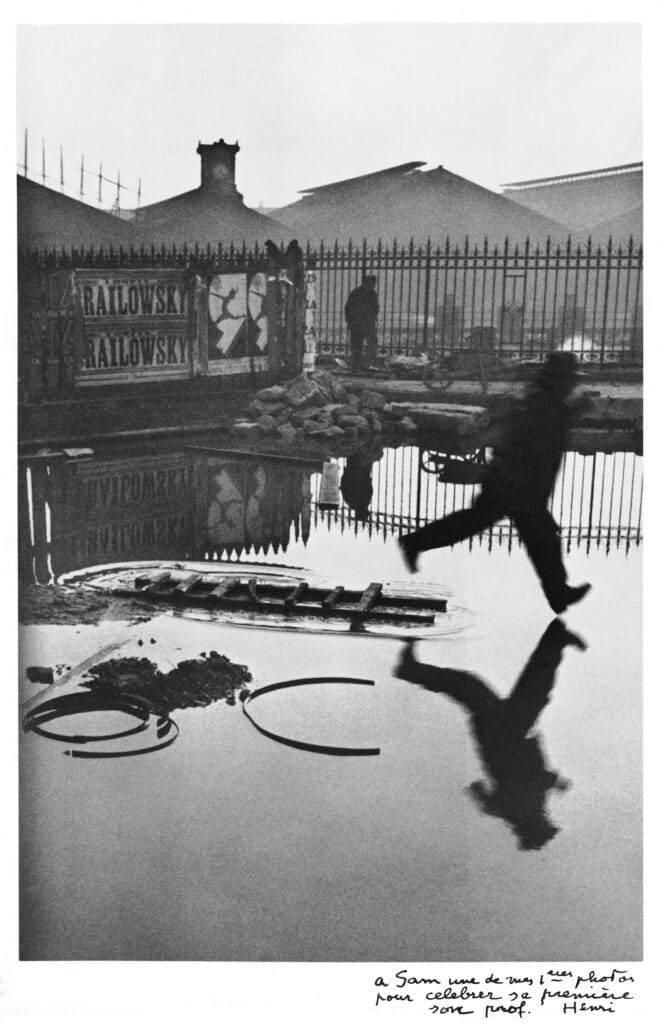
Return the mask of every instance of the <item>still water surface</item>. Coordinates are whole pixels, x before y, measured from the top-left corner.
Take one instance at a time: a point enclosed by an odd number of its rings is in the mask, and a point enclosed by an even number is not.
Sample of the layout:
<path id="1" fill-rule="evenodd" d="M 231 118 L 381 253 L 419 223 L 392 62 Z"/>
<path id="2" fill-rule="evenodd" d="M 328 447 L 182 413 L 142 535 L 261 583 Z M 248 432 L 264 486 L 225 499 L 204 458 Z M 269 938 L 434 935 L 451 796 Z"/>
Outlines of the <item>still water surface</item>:
<path id="1" fill-rule="evenodd" d="M 179 739 L 163 753 L 108 761 L 64 758 L 61 745 L 28 733 L 22 736 L 21 853 L 21 956 L 26 959 L 403 960 L 436 961 L 629 960 L 641 957 L 641 626 L 640 459 L 630 453 L 595 457 L 595 466 L 569 453 L 574 500 L 556 492 L 571 582 L 592 581 L 593 592 L 564 618 L 568 628 L 588 645 L 584 652 L 555 626 L 526 556 L 506 526 L 472 544 L 422 556 L 421 579 L 438 585 L 463 614 L 463 629 L 412 645 L 376 636 L 288 633 L 157 615 L 147 622 L 23 627 L 21 665 L 79 663 L 114 642 L 114 657 L 148 657 L 165 670 L 213 649 L 250 668 L 254 686 L 310 674 L 368 677 L 375 687 L 330 686 L 269 694 L 251 704 L 257 720 L 275 732 L 317 743 L 380 747 L 379 756 L 335 758 L 287 748 L 257 733 L 236 703 L 175 711 Z M 373 463 L 371 497 L 330 516 L 315 510 L 318 475 L 302 472 L 296 481 L 270 483 L 270 466 L 206 464 L 172 500 L 173 515 L 185 516 L 186 532 L 167 541 L 164 557 L 238 557 L 311 568 L 334 584 L 406 578 L 391 529 L 470 499 L 472 486 L 446 485 L 419 472 L 417 449 L 405 449 Z M 24 553 L 29 572 L 58 572 L 122 557 L 155 557 L 159 546 L 141 547 L 153 507 L 136 485 L 134 505 L 106 512 L 104 499 L 113 489 L 108 462 L 94 460 L 73 482 L 52 480 L 43 554 L 35 536 L 36 504 Z M 98 552 L 105 535 L 141 541 L 135 551 Z M 38 692 L 21 671 L 21 697 L 32 701 Z M 611 505 L 598 506 L 600 489 L 611 491 Z M 123 515 L 143 524 L 123 533 Z M 533 724 L 526 741 L 513 738 Z"/>

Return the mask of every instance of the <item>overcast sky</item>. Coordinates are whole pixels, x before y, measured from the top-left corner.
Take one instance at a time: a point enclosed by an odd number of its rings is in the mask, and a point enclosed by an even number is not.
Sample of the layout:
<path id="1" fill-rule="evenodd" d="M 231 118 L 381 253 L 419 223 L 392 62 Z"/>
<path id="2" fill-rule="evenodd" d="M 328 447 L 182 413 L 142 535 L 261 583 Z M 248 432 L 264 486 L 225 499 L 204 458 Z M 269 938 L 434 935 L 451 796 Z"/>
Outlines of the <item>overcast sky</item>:
<path id="1" fill-rule="evenodd" d="M 248 204 L 272 207 L 294 201 L 302 189 L 416 159 L 442 166 L 493 189 L 508 181 L 559 174 L 641 160 L 640 28 L 635 25 L 506 25 L 212 25 L 23 26 L 18 32 L 17 161 L 23 162 L 23 129 L 29 128 L 29 164 L 40 175 L 42 136 L 46 139 L 47 173 L 59 176 L 59 145 L 63 145 L 65 177 L 70 192 L 78 188 L 81 153 L 87 167 L 115 177 L 119 168 L 122 182 L 133 186 L 142 178 L 143 202 L 156 201 L 199 184 L 198 141 L 240 141 L 236 181 Z M 123 195 L 122 206 L 135 206 L 132 195 Z M 96 184 L 88 177 L 86 188 L 93 198 Z M 104 205 L 110 205 L 113 189 L 107 188 Z"/>

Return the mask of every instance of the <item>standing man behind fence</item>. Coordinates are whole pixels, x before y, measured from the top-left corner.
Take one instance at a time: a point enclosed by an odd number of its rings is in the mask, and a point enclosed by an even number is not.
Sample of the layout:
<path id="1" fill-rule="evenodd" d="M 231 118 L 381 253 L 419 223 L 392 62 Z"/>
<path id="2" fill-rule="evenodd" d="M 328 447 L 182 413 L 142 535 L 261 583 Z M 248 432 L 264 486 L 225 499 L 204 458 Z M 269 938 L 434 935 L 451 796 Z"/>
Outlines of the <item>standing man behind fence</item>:
<path id="1" fill-rule="evenodd" d="M 360 371 L 363 367 L 367 368 L 374 363 L 377 355 L 377 338 L 376 323 L 379 311 L 379 306 L 376 288 L 377 280 L 375 276 L 364 276 L 361 285 L 352 290 L 345 305 L 344 312 L 350 335 L 351 363 L 353 371 Z M 366 351 L 363 349 L 366 340 Z"/>

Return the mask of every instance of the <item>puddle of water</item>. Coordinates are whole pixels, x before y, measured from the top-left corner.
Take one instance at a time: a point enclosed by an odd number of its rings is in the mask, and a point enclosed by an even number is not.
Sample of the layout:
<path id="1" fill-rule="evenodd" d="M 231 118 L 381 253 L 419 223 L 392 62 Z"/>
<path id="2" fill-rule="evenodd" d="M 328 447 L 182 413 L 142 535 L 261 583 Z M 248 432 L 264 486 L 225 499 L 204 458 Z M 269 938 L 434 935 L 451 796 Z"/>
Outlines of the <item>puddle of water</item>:
<path id="1" fill-rule="evenodd" d="M 214 650 L 250 667 L 253 687 L 312 674 L 371 678 L 374 688 L 332 686 L 271 693 L 253 702 L 256 721 L 276 733 L 307 742 L 380 747 L 378 757 L 334 757 L 284 747 L 256 731 L 240 708 L 221 703 L 174 712 L 181 734 L 168 751 L 113 761 L 76 761 L 62 755 L 62 745 L 25 733 L 21 740 L 21 955 L 28 959 L 400 960 L 628 960 L 641 958 L 641 633 L 640 459 L 608 457 L 605 465 L 578 464 L 573 475 L 576 498 L 563 490 L 562 518 L 571 581 L 591 580 L 592 593 L 566 617 L 567 625 L 589 645 L 583 652 L 556 628 L 548 632 L 551 617 L 524 551 L 505 533 L 423 557 L 420 579 L 450 593 L 467 615 L 457 633 L 414 644 L 364 635 L 311 635 L 157 614 L 148 622 L 101 621 L 99 625 L 35 625 L 21 630 L 21 696 L 34 702 L 42 690 L 24 679 L 28 664 L 77 664 L 115 643 L 107 657 L 147 657 L 166 673 L 181 661 Z M 372 527 L 348 525 L 348 513 L 321 517 L 312 506 L 317 479 L 299 483 L 296 527 L 288 502 L 278 522 L 279 548 L 259 557 L 300 567 L 347 585 L 406 578 L 395 541 L 383 524 L 388 516 L 410 516 L 394 495 L 417 493 L 406 454 L 392 477 L 373 476 Z M 58 573 L 104 560 L 75 561 L 89 541 L 69 541 L 70 562 L 54 549 L 64 535 L 57 502 L 51 501 L 51 545 Z M 113 523 L 96 504 L 85 522 L 96 538 Z M 149 495 L 131 515 L 146 523 L 152 514 Z M 185 547 L 163 552 L 170 558 L 196 556 L 202 549 Z M 426 508 L 444 499 L 434 479 Z M 420 509 L 427 483 L 420 479 Z"/>

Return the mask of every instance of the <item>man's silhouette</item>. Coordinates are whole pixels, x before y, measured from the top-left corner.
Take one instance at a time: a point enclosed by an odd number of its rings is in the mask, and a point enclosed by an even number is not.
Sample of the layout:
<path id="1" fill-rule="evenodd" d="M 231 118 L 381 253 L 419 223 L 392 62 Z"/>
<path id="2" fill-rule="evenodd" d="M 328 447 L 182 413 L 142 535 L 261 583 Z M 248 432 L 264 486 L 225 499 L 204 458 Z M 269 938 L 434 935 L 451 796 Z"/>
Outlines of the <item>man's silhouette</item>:
<path id="1" fill-rule="evenodd" d="M 370 452 L 361 452 L 348 456 L 340 485 L 341 493 L 346 503 L 355 513 L 358 522 L 366 522 L 369 515 L 369 510 L 373 494 L 372 475 L 372 470 L 376 457 Z"/>
<path id="2" fill-rule="evenodd" d="M 565 791 L 570 783 L 547 767 L 538 736 L 529 734 L 549 700 L 564 648 L 570 645 L 585 651 L 585 643 L 556 619 L 548 627 L 508 697 L 502 700 L 478 677 L 472 673 L 420 663 L 412 654 L 412 641 L 406 645 L 395 673 L 396 677 L 415 683 L 433 692 L 449 696 L 469 711 L 471 727 L 479 753 L 492 783 L 491 788 L 483 781 L 472 782 L 469 793 L 484 813 L 503 818 L 516 834 L 521 850 L 539 850 L 560 831 L 548 818 L 545 803 L 550 790 Z"/>
<path id="3" fill-rule="evenodd" d="M 503 437 L 496 446 L 493 459 L 487 469 L 481 492 L 471 507 L 452 514 L 400 539 L 399 544 L 410 571 L 416 571 L 418 553 L 429 549 L 450 546 L 486 529 L 505 516 L 509 516 L 516 526 L 552 609 L 558 614 L 583 597 L 590 588 L 590 583 L 571 588 L 567 583 L 567 574 L 563 563 L 558 525 L 546 506 L 567 444 L 568 424 L 572 407 L 568 400 L 577 382 L 577 363 L 573 353 L 556 352 L 549 355 L 523 400 L 514 404 L 508 415 Z"/>
<path id="4" fill-rule="evenodd" d="M 345 318 L 350 332 L 351 366 L 354 371 L 359 371 L 365 362 L 368 367 L 375 361 L 377 353 L 377 342 L 376 323 L 379 311 L 379 306 L 376 288 L 377 281 L 375 276 L 363 276 L 362 284 L 351 291 L 344 308 Z M 364 350 L 364 341 L 366 340 L 366 354 Z"/>

